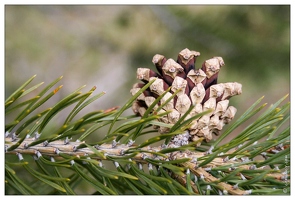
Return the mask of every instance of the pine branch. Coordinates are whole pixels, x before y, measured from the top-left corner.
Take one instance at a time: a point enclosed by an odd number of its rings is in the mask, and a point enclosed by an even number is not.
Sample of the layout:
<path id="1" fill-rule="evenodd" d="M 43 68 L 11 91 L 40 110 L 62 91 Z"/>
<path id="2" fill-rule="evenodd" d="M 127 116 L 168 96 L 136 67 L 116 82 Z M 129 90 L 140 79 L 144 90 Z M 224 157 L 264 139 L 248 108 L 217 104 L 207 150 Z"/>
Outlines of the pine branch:
<path id="1" fill-rule="evenodd" d="M 148 69 L 138 70 L 138 77 L 143 80 L 144 84 L 135 84 L 131 92 L 133 96 L 120 110 L 117 106 L 106 110 L 98 110 L 79 116 L 81 110 L 102 96 L 103 92 L 91 97 L 96 88 L 95 86 L 85 93 L 81 92 L 83 87 L 77 89 L 52 106 L 41 111 L 37 109 L 46 102 L 60 90 L 61 86 L 46 94 L 61 78 L 56 79 L 35 96 L 22 99 L 40 87 L 41 83 L 30 88 L 25 89 L 35 76 L 30 79 L 12 94 L 5 102 L 6 115 L 18 112 L 15 118 L 5 126 L 5 177 L 7 194 L 75 194 L 81 192 L 80 188 L 85 182 L 98 194 L 156 194 L 231 194 L 235 195 L 256 194 L 290 194 L 290 113 L 290 103 L 281 104 L 286 99 L 287 95 L 268 108 L 243 130 L 236 131 L 243 124 L 265 108 L 266 104 L 259 105 L 263 98 L 258 99 L 248 110 L 221 132 L 223 126 L 233 120 L 236 109 L 228 105 L 228 98 L 241 93 L 241 86 L 237 83 L 216 84 L 219 68 L 225 64 L 221 57 L 215 57 L 204 62 L 201 69 L 194 71 L 193 66 L 196 58 L 200 53 L 186 49 L 179 54 L 178 63 L 156 54 L 153 61 L 160 73 L 159 75 Z M 52 118 L 70 105 L 75 105 L 66 118 L 64 124 L 56 125 L 56 130 L 47 129 L 52 122 Z M 97 130 L 108 125 L 108 130 L 101 140 L 88 142 L 85 140 Z M 139 138 L 153 131 L 152 127 L 161 132 L 141 143 L 137 143 Z M 123 116 L 124 112 L 131 107 L 138 116 Z M 222 141 L 232 134 L 236 135 L 224 145 Z M 188 95 L 195 103 L 187 104 Z M 114 165 L 116 169 L 110 169 L 108 160 Z M 212 134 L 220 135 L 215 141 Z M 187 74 L 186 81 L 180 79 L 179 75 L 184 79 Z M 79 138 L 72 142 L 72 137 Z M 196 88 L 201 90 L 195 94 Z M 184 83 L 190 83 L 186 87 Z"/>
<path id="2" fill-rule="evenodd" d="M 183 151 L 175 151 L 171 153 L 164 154 L 160 157 L 157 153 L 176 145 L 172 142 L 163 148 L 163 146 L 157 147 L 145 147 L 138 149 L 134 146 L 122 145 L 104 144 L 95 147 L 96 150 L 87 147 L 81 148 L 76 147 L 83 146 L 84 142 L 54 141 L 50 143 L 45 142 L 30 147 L 26 147 L 31 143 L 34 142 L 36 138 L 27 138 L 17 148 L 11 151 L 7 151 L 8 154 L 17 154 L 21 160 L 22 156 L 18 154 L 28 154 L 35 155 L 38 159 L 42 156 L 46 156 L 64 158 L 65 156 L 73 159 L 80 158 L 89 158 L 97 160 L 119 160 L 128 158 L 137 163 L 147 164 L 152 163 L 156 159 L 159 163 L 163 162 L 172 161 L 187 169 L 187 173 L 181 176 L 176 174 L 172 176 L 186 187 L 187 183 L 187 180 L 189 180 L 194 193 L 199 193 L 194 182 L 186 178 L 191 173 L 198 177 L 210 185 L 210 183 L 214 183 L 218 189 L 224 193 L 227 193 L 235 195 L 241 195 L 250 194 L 252 190 L 242 190 L 215 177 L 211 175 L 208 171 L 224 168 L 228 168 L 227 173 L 235 170 L 237 176 L 245 177 L 240 173 L 244 170 L 259 171 L 267 171 L 263 178 L 270 177 L 274 177 L 277 181 L 282 183 L 289 178 L 284 174 L 279 171 L 281 170 L 263 170 L 265 166 L 256 168 L 254 163 L 260 163 L 264 161 L 253 161 L 247 160 L 246 162 L 241 159 L 234 158 L 230 159 L 226 156 L 222 155 L 221 157 L 214 156 L 213 160 L 199 168 L 199 166 L 205 161 L 201 158 L 207 157 L 210 150 L 206 152 L 195 152 L 187 150 Z M 6 138 L 6 150 L 17 143 L 19 139 L 11 138 Z M 125 154 L 124 152 L 130 151 L 130 149 L 137 150 L 137 153 Z M 233 154 L 235 152 L 234 151 L 226 153 L 226 155 Z M 268 152 L 275 152 L 274 149 L 269 149 Z M 184 158 L 187 162 L 182 162 Z M 174 162 L 179 160 L 181 162 Z"/>

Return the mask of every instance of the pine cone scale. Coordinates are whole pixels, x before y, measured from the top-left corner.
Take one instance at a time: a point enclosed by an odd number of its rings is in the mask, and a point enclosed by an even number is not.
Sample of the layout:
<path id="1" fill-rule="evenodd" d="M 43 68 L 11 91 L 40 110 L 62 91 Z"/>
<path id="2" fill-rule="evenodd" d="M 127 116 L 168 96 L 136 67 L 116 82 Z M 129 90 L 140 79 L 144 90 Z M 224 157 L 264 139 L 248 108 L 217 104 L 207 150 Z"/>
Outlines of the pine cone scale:
<path id="1" fill-rule="evenodd" d="M 133 111 L 141 116 L 152 103 L 161 95 L 163 96 L 160 100 L 158 104 L 154 107 L 152 112 L 156 111 L 160 105 L 165 104 L 157 114 L 169 111 L 169 114 L 160 117 L 159 121 L 169 124 L 175 124 L 185 114 L 188 119 L 202 112 L 210 110 L 210 112 L 192 121 L 188 130 L 191 136 L 190 141 L 198 141 L 203 137 L 207 142 L 213 139 L 212 134 L 218 135 L 225 124 L 229 123 L 234 117 L 237 111 L 233 106 L 229 106 L 229 98 L 242 93 L 242 85 L 236 82 L 222 83 L 217 83 L 217 79 L 221 68 L 225 65 L 222 57 L 214 57 L 205 61 L 199 69 L 195 69 L 196 58 L 201 55 L 199 52 L 190 50 L 186 48 L 179 53 L 176 62 L 172 58 L 166 59 L 164 55 L 157 54 L 151 59 L 156 68 L 159 73 L 147 68 L 139 68 L 137 71 L 137 79 L 141 80 L 144 84 L 135 84 L 130 91 L 133 96 L 147 83 L 154 80 L 147 90 L 140 94 L 132 107 Z M 158 127 L 159 132 L 163 134 L 170 131 L 168 127 Z M 190 113 L 185 113 L 193 106 Z M 174 98 L 171 97 L 174 93 Z"/>

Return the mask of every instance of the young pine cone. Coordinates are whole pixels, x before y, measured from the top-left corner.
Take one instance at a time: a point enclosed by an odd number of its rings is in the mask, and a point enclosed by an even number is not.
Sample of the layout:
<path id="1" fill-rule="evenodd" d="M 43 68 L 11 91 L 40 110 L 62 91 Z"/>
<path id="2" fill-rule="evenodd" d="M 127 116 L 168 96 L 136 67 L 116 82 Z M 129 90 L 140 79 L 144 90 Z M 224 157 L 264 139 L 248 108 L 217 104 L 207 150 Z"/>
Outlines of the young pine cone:
<path id="1" fill-rule="evenodd" d="M 191 122 L 188 130 L 191 136 L 189 140 L 196 141 L 203 137 L 208 143 L 212 138 L 212 133 L 218 135 L 224 125 L 230 122 L 233 118 L 237 110 L 234 106 L 229 106 L 229 98 L 242 93 L 242 84 L 235 82 L 221 83 L 217 83 L 218 74 L 221 67 L 225 65 L 222 57 L 214 57 L 205 61 L 200 69 L 195 69 L 195 62 L 200 53 L 195 51 L 191 51 L 186 48 L 179 53 L 176 63 L 172 58 L 167 59 L 162 55 L 157 54 L 153 57 L 152 61 L 157 69 L 158 73 L 148 68 L 137 68 L 137 78 L 143 83 L 136 83 L 130 91 L 132 95 L 136 94 L 144 85 L 151 81 L 154 81 L 137 99 L 133 104 L 132 109 L 138 115 L 143 116 L 149 106 L 161 95 L 167 90 L 169 90 L 154 108 L 152 112 L 156 111 L 158 107 L 165 102 L 177 91 L 176 96 L 169 101 L 158 113 L 159 114 L 168 111 L 172 111 L 168 114 L 160 117 L 159 121 L 169 124 L 175 124 L 188 110 L 190 106 L 194 105 L 193 109 L 186 118 L 189 118 L 209 109 L 213 111 Z M 157 127 L 160 133 L 167 133 L 170 128 L 162 127 Z"/>

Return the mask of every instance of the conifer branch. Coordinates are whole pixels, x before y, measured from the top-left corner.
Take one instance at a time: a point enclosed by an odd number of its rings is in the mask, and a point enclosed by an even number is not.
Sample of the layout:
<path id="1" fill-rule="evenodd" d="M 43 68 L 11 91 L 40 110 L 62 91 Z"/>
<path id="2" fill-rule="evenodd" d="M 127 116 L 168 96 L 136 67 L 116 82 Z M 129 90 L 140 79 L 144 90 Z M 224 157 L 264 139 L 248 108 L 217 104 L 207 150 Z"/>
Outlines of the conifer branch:
<path id="1" fill-rule="evenodd" d="M 266 104 L 259 106 L 262 98 L 258 99 L 241 117 L 228 126 L 226 130 L 221 129 L 233 119 L 237 109 L 229 105 L 229 97 L 240 94 L 242 85 L 237 82 L 217 84 L 217 78 L 220 68 L 224 63 L 222 57 L 215 57 L 204 62 L 201 69 L 194 70 L 194 62 L 201 53 L 185 49 L 179 53 L 177 62 L 158 54 L 154 56 L 153 61 L 159 73 L 141 67 L 137 75 L 143 83 L 135 84 L 131 90 L 132 98 L 118 111 L 118 107 L 90 112 L 77 119 L 78 113 L 85 107 L 103 95 L 105 92 L 90 97 L 96 87 L 85 93 L 79 92 L 83 87 L 79 88 L 51 107 L 40 112 L 35 110 L 60 91 L 61 85 L 45 96 L 45 93 L 59 81 L 62 77 L 55 80 L 47 86 L 36 96 L 22 101 L 18 99 L 31 93 L 43 84 L 38 84 L 26 90 L 26 86 L 33 80 L 35 75 L 13 93 L 5 102 L 6 114 L 20 110 L 16 118 L 5 125 L 5 179 L 8 190 L 18 194 L 54 194 L 76 194 L 75 188 L 82 180 L 87 183 L 100 194 L 184 194 L 231 194 L 235 195 L 256 194 L 290 194 L 290 127 L 288 123 L 290 102 L 280 106 L 287 96 L 282 98 L 268 108 L 255 120 L 243 130 L 238 132 L 233 139 L 222 145 L 222 141 L 234 132 L 236 128 L 265 108 Z M 44 134 L 53 117 L 65 108 L 76 103 L 62 125 L 49 134 Z M 109 125 L 109 129 L 102 140 L 89 143 L 85 139 L 98 129 Z M 22 169 L 34 178 L 33 182 L 42 183 L 44 188 L 18 177 L 20 168 L 13 168 L 21 165 Z M 152 132 L 152 127 L 159 131 L 158 135 L 148 139 L 140 144 L 137 139 L 147 133 Z M 113 170 L 103 166 L 105 161 L 111 161 L 117 169 Z M 137 116 L 126 116 L 121 115 L 131 107 Z M 34 157 L 35 167 L 31 165 L 30 155 Z M 66 168 L 70 175 L 62 173 L 61 168 Z M 79 137 L 75 142 L 68 139 L 78 135 Z M 213 140 L 213 134 L 220 137 Z M 114 126 L 118 122 L 122 122 L 118 127 Z M 15 163 L 15 157 L 20 161 Z M 156 142 L 162 141 L 161 146 Z"/>
<path id="2" fill-rule="evenodd" d="M 245 161 L 236 158 L 228 159 L 228 156 L 216 157 L 211 161 L 205 165 L 199 167 L 202 163 L 202 158 L 211 153 L 210 150 L 206 152 L 195 152 L 187 150 L 183 151 L 176 151 L 171 153 L 167 153 L 163 156 L 155 155 L 154 152 L 159 152 L 164 149 L 175 145 L 175 143 L 171 142 L 164 148 L 163 146 L 155 147 L 149 147 L 149 146 L 138 149 L 137 153 L 129 158 L 136 163 L 149 164 L 149 160 L 157 159 L 159 161 L 171 161 L 180 160 L 186 158 L 188 162 L 178 162 L 179 166 L 183 167 L 193 174 L 198 178 L 210 185 L 210 183 L 214 183 L 219 190 L 224 194 L 241 195 L 246 195 L 251 193 L 251 190 L 243 190 L 239 188 L 222 181 L 219 179 L 213 176 L 208 172 L 215 168 L 228 166 L 227 172 L 239 169 L 239 171 L 246 170 L 262 170 L 266 167 L 254 167 L 253 162 L 249 160 Z M 87 147 L 76 149 L 80 146 L 84 144 L 84 142 L 72 142 L 59 140 L 48 143 L 44 142 L 30 147 L 26 147 L 36 139 L 34 138 L 27 138 L 15 149 L 11 151 L 6 151 L 7 154 L 30 154 L 38 157 L 42 156 L 46 156 L 63 158 L 65 155 L 79 158 L 82 157 L 91 157 L 91 159 L 100 160 L 110 160 L 110 157 L 114 156 L 118 159 L 128 156 L 124 153 L 131 149 L 136 149 L 135 145 L 130 146 L 122 144 L 118 145 L 108 144 L 103 144 L 95 147 L 100 154 L 99 155 L 91 149 Z M 282 183 L 288 179 L 289 177 L 277 170 L 270 170 L 264 177 L 274 177 L 277 181 Z M 174 174 L 172 170 L 173 177 L 186 187 L 187 183 L 187 178 L 190 174 L 184 174 L 182 175 Z M 19 141 L 19 139 L 7 138 L 5 139 L 6 144 L 5 148 L 8 149 Z M 199 194 L 197 187 L 193 181 L 189 179 L 193 192 Z M 240 171 L 236 175 L 244 177 Z M 267 152 L 275 152 L 273 148 Z M 255 161 L 255 163 L 264 162 L 262 161 Z M 231 153 L 226 153 L 227 155 Z"/>

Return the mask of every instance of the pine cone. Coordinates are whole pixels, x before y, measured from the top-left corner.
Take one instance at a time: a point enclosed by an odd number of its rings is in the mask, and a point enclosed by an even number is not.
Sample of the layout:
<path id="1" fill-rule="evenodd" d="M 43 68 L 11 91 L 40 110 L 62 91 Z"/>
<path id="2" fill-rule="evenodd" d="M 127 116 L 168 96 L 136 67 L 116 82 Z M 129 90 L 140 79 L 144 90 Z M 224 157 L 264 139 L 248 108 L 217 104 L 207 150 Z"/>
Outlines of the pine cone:
<path id="1" fill-rule="evenodd" d="M 160 101 L 153 109 L 153 113 L 159 106 L 165 102 L 177 91 L 176 96 L 169 101 L 158 113 L 159 114 L 168 111 L 172 112 L 159 118 L 159 121 L 169 124 L 175 124 L 179 119 L 183 115 L 187 112 L 190 106 L 194 105 L 194 107 L 187 117 L 188 118 L 211 108 L 213 111 L 191 122 L 190 127 L 188 131 L 191 136 L 189 140 L 196 141 L 203 137 L 208 143 L 212 138 L 212 133 L 218 135 L 225 124 L 229 123 L 234 117 L 237 110 L 234 106 L 229 106 L 229 98 L 235 95 L 241 94 L 242 90 L 242 84 L 235 82 L 221 83 L 217 83 L 218 74 L 221 67 L 225 65 L 222 57 L 214 57 L 205 61 L 200 69 L 195 70 L 195 62 L 200 53 L 195 51 L 191 51 L 186 48 L 178 54 L 177 63 L 172 58 L 167 59 L 162 55 L 157 54 L 151 59 L 159 73 L 147 68 L 138 68 L 137 73 L 137 78 L 143 83 L 136 83 L 130 91 L 132 95 L 136 94 L 144 85 L 151 81 L 154 81 L 137 99 L 133 104 L 132 109 L 138 115 L 143 116 L 149 106 L 161 95 L 166 91 L 169 90 Z M 166 127 L 157 127 L 160 133 L 166 133 L 170 129 Z"/>

